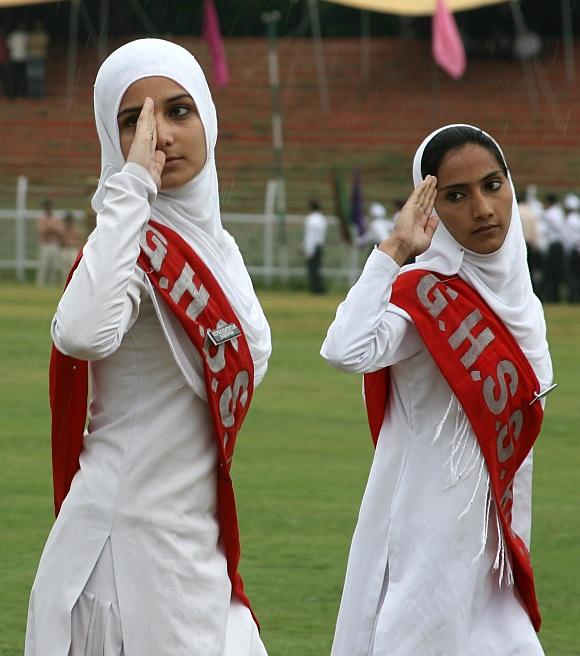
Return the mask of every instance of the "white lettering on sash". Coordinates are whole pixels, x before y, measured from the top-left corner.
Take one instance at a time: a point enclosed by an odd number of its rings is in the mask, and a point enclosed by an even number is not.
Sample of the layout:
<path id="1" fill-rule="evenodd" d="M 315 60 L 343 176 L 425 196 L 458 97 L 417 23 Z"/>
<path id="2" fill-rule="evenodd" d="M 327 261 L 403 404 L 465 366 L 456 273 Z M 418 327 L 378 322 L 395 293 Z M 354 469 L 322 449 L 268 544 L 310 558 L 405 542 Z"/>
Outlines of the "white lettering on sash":
<path id="1" fill-rule="evenodd" d="M 416 290 L 419 300 L 434 318 L 438 317 L 448 304 L 447 300 L 439 289 L 435 289 L 433 293 L 433 301 L 429 297 L 430 292 L 440 280 L 434 274 L 427 274 L 421 278 L 417 286 Z M 446 286 L 446 290 L 452 300 L 457 297 L 457 293 Z"/>
<path id="2" fill-rule="evenodd" d="M 246 405 L 248 397 L 249 373 L 245 370 L 241 370 L 236 376 L 233 386 L 226 387 L 221 396 L 219 402 L 220 415 L 222 423 L 225 428 L 229 428 L 233 426 L 235 422 L 234 415 L 238 399 L 243 408 Z"/>
<path id="3" fill-rule="evenodd" d="M 509 394 L 513 397 L 517 390 L 519 380 L 517 370 L 514 364 L 508 360 L 501 360 L 497 366 L 497 381 L 495 381 L 491 375 L 485 379 L 483 387 L 483 394 L 486 405 L 493 414 L 498 415 L 502 413 L 505 408 L 508 398 L 508 391 L 507 378 L 509 378 Z M 499 394 L 496 399 L 495 391 L 498 384 L 499 386 Z"/>
<path id="4" fill-rule="evenodd" d="M 165 257 L 167 253 L 167 239 L 158 230 L 151 226 L 147 225 L 140 233 L 140 245 L 142 249 L 148 257 L 154 271 L 159 272 L 163 263 Z M 151 248 L 147 240 L 147 232 L 153 233 L 152 234 L 151 240 L 155 246 L 155 249 Z"/>
<path id="5" fill-rule="evenodd" d="M 523 415 L 521 410 L 516 410 L 510 417 L 507 425 L 503 425 L 498 433 L 496 441 L 497 451 L 497 455 L 500 462 L 505 462 L 514 454 L 514 443 L 519 437 L 523 423 Z"/>
<path id="6" fill-rule="evenodd" d="M 466 369 L 470 368 L 488 345 L 492 342 L 495 336 L 488 326 L 475 338 L 470 331 L 474 327 L 479 323 L 482 318 L 481 312 L 477 309 L 468 315 L 448 340 L 452 349 L 455 350 L 466 340 L 470 342 L 471 346 L 461 358 L 461 362 Z"/>
<path id="7" fill-rule="evenodd" d="M 194 272 L 190 265 L 186 262 L 179 277 L 175 282 L 169 295 L 176 304 L 180 301 L 184 293 L 188 292 L 193 299 L 186 309 L 186 314 L 194 321 L 205 308 L 209 300 L 209 294 L 203 285 L 196 287 L 193 280 L 194 276 Z"/>

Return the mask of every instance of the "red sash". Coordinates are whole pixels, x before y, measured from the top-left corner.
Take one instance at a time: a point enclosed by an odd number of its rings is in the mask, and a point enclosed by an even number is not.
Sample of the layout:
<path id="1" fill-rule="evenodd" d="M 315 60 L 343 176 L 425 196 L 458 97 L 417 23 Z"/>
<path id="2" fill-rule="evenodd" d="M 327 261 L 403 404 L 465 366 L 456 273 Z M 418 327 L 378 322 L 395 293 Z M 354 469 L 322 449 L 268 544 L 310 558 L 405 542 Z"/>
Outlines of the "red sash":
<path id="1" fill-rule="evenodd" d="M 218 452 L 217 498 L 220 535 L 227 559 L 228 572 L 233 591 L 240 600 L 250 607 L 238 569 L 240 546 L 236 508 L 230 469 L 237 435 L 249 408 L 253 393 L 254 370 L 252 357 L 240 323 L 214 276 L 198 256 L 181 237 L 167 227 L 150 220 L 141 236 L 141 252 L 138 263 L 181 324 L 202 357 L 206 389 Z M 52 452 L 55 508 L 57 515 L 78 469 L 86 418 L 88 383 L 88 363 L 61 354 L 53 345 L 50 368 L 50 400 L 52 415 Z"/>
<path id="2" fill-rule="evenodd" d="M 475 433 L 485 460 L 506 544 L 510 552 L 515 584 L 536 630 L 540 627 L 541 619 L 535 592 L 533 573 L 529 553 L 523 541 L 511 528 L 514 475 L 530 451 L 539 433 L 543 417 L 543 410 L 539 402 L 533 402 L 540 388 L 532 367 L 507 328 L 473 288 L 457 277 L 446 279 L 426 270 L 414 270 L 398 276 L 390 301 L 409 314 L 435 362 L 463 408 Z M 389 370 L 385 369 L 364 377 L 365 396 L 370 428 L 375 444 L 383 421 L 389 393 Z"/>

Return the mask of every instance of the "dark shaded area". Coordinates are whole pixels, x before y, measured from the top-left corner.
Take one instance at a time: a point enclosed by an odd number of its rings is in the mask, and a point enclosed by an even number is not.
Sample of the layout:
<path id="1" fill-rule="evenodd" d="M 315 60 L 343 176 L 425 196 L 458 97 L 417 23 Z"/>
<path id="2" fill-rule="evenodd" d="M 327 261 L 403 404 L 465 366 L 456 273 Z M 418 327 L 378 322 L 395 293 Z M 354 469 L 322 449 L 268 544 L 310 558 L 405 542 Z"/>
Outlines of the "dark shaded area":
<path id="1" fill-rule="evenodd" d="M 108 0 L 109 14 L 109 33 L 111 37 L 133 34 L 151 34 L 153 26 L 159 35 L 200 35 L 202 19 L 202 0 L 187 2 L 180 0 L 141 0 L 137 2 Z M 281 36 L 305 36 L 310 33 L 307 4 L 301 0 L 215 0 L 224 36 L 261 36 L 266 33 L 260 16 L 263 12 L 277 9 L 281 14 L 279 32 Z M 481 49 L 478 43 L 489 43 L 482 51 L 491 56 L 501 55 L 502 41 L 513 39 L 514 29 L 512 14 L 509 4 L 505 3 L 467 12 L 460 12 L 455 16 L 465 39 L 472 49 Z M 2 9 L 0 13 L 0 23 L 9 31 L 21 20 L 30 23 L 37 18 L 42 19 L 53 36 L 65 36 L 68 30 L 69 2 L 59 2 L 54 4 Z M 556 37 L 562 35 L 562 23 L 560 0 L 524 0 L 521 5 L 528 28 L 544 37 Z M 334 37 L 360 36 L 362 23 L 362 11 L 322 1 L 319 5 L 323 36 Z M 371 36 L 429 36 L 431 23 L 429 18 L 407 18 L 370 12 L 368 22 Z M 90 40 L 98 30 L 101 22 L 102 0 L 83 0 L 81 15 L 81 38 Z M 580 0 L 571 0 L 574 33 L 580 36 Z"/>

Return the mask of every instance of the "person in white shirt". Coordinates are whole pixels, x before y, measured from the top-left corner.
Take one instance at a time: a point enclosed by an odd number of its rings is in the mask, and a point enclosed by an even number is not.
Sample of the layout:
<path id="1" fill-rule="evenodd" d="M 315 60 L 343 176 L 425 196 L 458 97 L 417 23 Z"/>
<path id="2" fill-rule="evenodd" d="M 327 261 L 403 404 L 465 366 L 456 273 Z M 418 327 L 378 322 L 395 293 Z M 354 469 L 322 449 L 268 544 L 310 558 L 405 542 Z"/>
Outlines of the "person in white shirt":
<path id="1" fill-rule="evenodd" d="M 322 265 L 324 247 L 326 239 L 327 223 L 326 217 L 322 214 L 320 203 L 314 199 L 309 202 L 310 213 L 305 217 L 304 226 L 304 231 L 303 250 L 307 268 L 308 285 L 312 294 L 321 294 L 325 293 L 325 286 L 321 271 Z"/>
<path id="2" fill-rule="evenodd" d="M 553 380 L 542 305 L 532 290 L 514 190 L 502 152 L 489 135 L 470 125 L 451 125 L 433 132 L 420 146 L 412 163 L 415 189 L 401 211 L 391 235 L 371 253 L 362 274 L 338 308 L 320 353 L 336 369 L 365 375 L 365 396 L 376 449 L 351 546 L 331 656 L 504 656 L 508 654 L 540 656 L 544 653 L 534 629 L 540 622 L 533 602 L 524 606 L 511 574 L 513 549 L 506 561 L 506 540 L 521 535 L 518 558 L 524 557 L 531 531 L 531 451 L 522 451 L 509 496 L 497 498 L 498 463 L 482 454 L 486 443 L 495 454 L 500 409 L 517 390 L 514 369 L 510 369 L 510 392 L 491 397 L 482 371 L 481 352 L 501 346 L 511 359 L 515 341 L 541 390 L 547 391 Z M 447 310 L 465 299 L 469 289 L 480 297 L 482 312 L 492 311 L 507 331 L 501 337 L 482 328 L 480 311 L 470 314 L 455 332 L 456 319 Z M 422 315 L 441 348 L 431 350 L 416 322 L 402 305 L 422 308 Z M 382 404 L 376 404 L 378 387 L 367 386 L 367 380 L 382 380 L 389 371 Z M 499 523 L 506 499 L 513 500 L 511 527 Z M 405 276 L 421 280 L 401 297 L 398 284 Z M 482 435 L 474 428 L 483 412 L 489 412 L 489 430 Z M 443 375 L 442 365 L 451 359 L 457 363 L 458 377 Z M 527 393 L 518 402 L 517 418 L 530 407 Z M 466 399 L 475 399 L 468 419 Z M 413 254 L 417 263 L 400 268 Z M 498 452 L 498 458 L 509 459 L 511 453 Z"/>
<path id="3" fill-rule="evenodd" d="M 369 223 L 368 228 L 364 234 L 357 238 L 356 243 L 359 246 L 368 245 L 376 245 L 385 240 L 392 230 L 393 226 L 393 221 L 387 217 L 387 213 L 385 208 L 380 202 L 373 202 L 369 207 Z"/>
<path id="4" fill-rule="evenodd" d="M 544 259 L 543 282 L 543 299 L 548 302 L 560 302 L 562 298 L 562 289 L 565 279 L 565 254 L 564 250 L 566 225 L 564 211 L 556 194 L 547 194 L 546 199 L 546 205 L 543 217 L 543 223 L 546 235 L 547 251 Z"/>
<path id="5" fill-rule="evenodd" d="M 51 395 L 55 504 L 58 513 L 42 555 L 30 596 L 25 656 L 162 656 L 266 656 L 238 571 L 239 542 L 230 466 L 237 428 L 250 402 L 251 391 L 264 377 L 271 348 L 270 330 L 235 242 L 221 224 L 216 164 L 217 116 L 208 85 L 196 59 L 186 49 L 162 39 L 142 39 L 128 43 L 109 55 L 98 72 L 94 88 L 95 117 L 101 148 L 101 177 L 92 203 L 98 218 L 59 304 L 52 324 Z"/>
<path id="6" fill-rule="evenodd" d="M 28 41 L 29 34 L 24 23 L 19 23 L 17 29 L 8 34 L 6 41 L 9 55 L 11 86 L 11 95 L 15 97 L 24 97 L 28 95 L 27 82 Z"/>
<path id="7" fill-rule="evenodd" d="M 575 194 L 568 194 L 564 197 L 563 204 L 566 215 L 567 251 L 567 273 L 568 301 L 571 303 L 580 303 L 580 198 Z"/>
<path id="8" fill-rule="evenodd" d="M 527 257 L 530 274 L 535 293 L 541 297 L 542 279 L 542 259 L 540 229 L 540 220 L 537 211 L 534 206 L 528 203 L 522 195 L 518 195 L 518 205 L 527 252 Z"/>

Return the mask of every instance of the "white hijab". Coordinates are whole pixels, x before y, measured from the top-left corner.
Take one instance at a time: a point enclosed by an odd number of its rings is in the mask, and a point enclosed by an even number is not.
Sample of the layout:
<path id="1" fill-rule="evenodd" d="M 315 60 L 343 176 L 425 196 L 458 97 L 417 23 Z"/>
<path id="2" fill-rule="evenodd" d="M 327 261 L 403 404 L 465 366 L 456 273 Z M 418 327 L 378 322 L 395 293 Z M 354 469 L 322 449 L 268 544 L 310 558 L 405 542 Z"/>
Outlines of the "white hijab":
<path id="1" fill-rule="evenodd" d="M 429 248 L 415 259 L 417 263 L 403 267 L 402 271 L 420 268 L 430 270 L 447 276 L 458 275 L 475 289 L 507 326 L 533 367 L 542 389 L 552 383 L 552 367 L 546 337 L 546 327 L 542 305 L 533 291 L 526 258 L 526 249 L 517 202 L 511 176 L 507 173 L 513 196 L 510 223 L 504 243 L 497 251 L 489 254 L 479 254 L 466 249 L 457 242 L 440 220 Z M 466 124 L 454 124 L 440 128 L 429 135 L 418 148 L 413 161 L 413 177 L 415 188 L 422 182 L 421 163 L 426 146 L 439 133 L 447 128 L 461 126 L 479 130 Z M 497 142 L 485 133 L 496 144 L 505 164 L 505 158 Z"/>
<path id="2" fill-rule="evenodd" d="M 159 192 L 151 207 L 151 217 L 176 231 L 202 259 L 218 281 L 242 324 L 250 346 L 256 369 L 264 370 L 271 350 L 270 331 L 235 240 L 222 226 L 219 203 L 218 182 L 214 151 L 217 138 L 217 119 L 215 107 L 203 71 L 193 56 L 179 45 L 160 39 L 139 39 L 131 42 L 114 51 L 101 65 L 96 78 L 94 90 L 94 104 L 96 124 L 101 147 L 101 174 L 92 205 L 96 212 L 102 210 L 105 190 L 104 185 L 109 177 L 123 168 L 125 161 L 121 150 L 117 116 L 122 97 L 131 84 L 146 77 L 159 76 L 169 78 L 184 88 L 194 101 L 205 131 L 206 147 L 206 162 L 195 178 L 180 187 Z"/>

